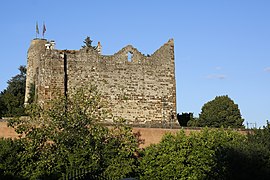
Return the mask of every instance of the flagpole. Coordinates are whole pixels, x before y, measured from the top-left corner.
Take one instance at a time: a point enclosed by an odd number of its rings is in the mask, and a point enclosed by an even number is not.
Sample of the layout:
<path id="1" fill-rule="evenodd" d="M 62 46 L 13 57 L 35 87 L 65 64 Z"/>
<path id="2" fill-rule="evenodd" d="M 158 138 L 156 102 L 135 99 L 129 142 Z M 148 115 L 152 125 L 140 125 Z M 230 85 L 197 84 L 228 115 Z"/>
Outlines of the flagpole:
<path id="1" fill-rule="evenodd" d="M 44 40 L 44 20 L 43 22 L 43 29 L 42 36 Z"/>
<path id="2" fill-rule="evenodd" d="M 35 32 L 36 36 L 36 40 L 37 38 L 37 28 L 38 26 L 36 21 L 36 32 L 35 30 L 36 34 Z"/>
<path id="3" fill-rule="evenodd" d="M 44 37 L 46 30 L 45 22 L 43 22 L 43 29 L 42 34 L 44 40 Z"/>
<path id="4" fill-rule="evenodd" d="M 36 38 L 38 38 L 39 30 L 38 26 L 38 22 L 36 22 Z"/>

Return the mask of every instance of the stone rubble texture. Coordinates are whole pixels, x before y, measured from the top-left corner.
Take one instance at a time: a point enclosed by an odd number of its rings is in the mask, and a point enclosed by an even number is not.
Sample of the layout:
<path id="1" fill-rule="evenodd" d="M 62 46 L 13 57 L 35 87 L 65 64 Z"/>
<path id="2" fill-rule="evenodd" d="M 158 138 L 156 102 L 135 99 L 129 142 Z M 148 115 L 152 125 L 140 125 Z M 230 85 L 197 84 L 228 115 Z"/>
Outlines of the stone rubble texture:
<path id="1" fill-rule="evenodd" d="M 36 102 L 40 104 L 45 104 L 50 100 L 55 98 L 61 94 L 63 95 L 65 90 L 64 85 L 64 79 L 65 75 L 64 66 L 64 53 L 67 58 L 67 69 L 66 73 L 67 79 L 67 87 L 68 93 L 82 87 L 87 87 L 88 84 L 95 84 L 102 96 L 108 102 L 107 109 L 111 112 L 113 116 L 125 118 L 131 123 L 145 123 L 150 122 L 161 123 L 176 122 L 176 92 L 174 50 L 174 41 L 171 39 L 157 50 L 150 56 L 145 56 L 130 44 L 113 55 L 102 55 L 92 48 L 83 48 L 79 50 L 68 50 L 46 49 L 45 44 L 49 42 L 44 39 L 33 39 L 28 51 L 27 64 L 27 73 L 25 102 L 27 105 L 30 95 L 31 84 L 35 84 Z M 128 60 L 128 53 L 132 54 L 131 61 Z"/>

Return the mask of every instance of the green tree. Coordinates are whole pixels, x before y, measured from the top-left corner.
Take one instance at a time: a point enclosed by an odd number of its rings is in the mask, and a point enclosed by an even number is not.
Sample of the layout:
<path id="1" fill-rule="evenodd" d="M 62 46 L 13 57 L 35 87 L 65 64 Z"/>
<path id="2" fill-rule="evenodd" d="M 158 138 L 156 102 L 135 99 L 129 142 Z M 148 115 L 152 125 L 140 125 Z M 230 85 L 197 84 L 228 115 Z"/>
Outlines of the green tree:
<path id="1" fill-rule="evenodd" d="M 93 42 L 88 35 L 83 42 L 85 45 L 82 46 L 82 48 L 86 48 L 85 47 L 89 48 L 93 48 L 95 50 L 98 48 L 96 46 L 92 46 L 92 42 Z"/>
<path id="2" fill-rule="evenodd" d="M 3 100 L 3 94 L 5 93 L 1 92 L 0 95 L 0 119 L 1 119 L 7 110 Z"/>
<path id="3" fill-rule="evenodd" d="M 265 127 L 264 125 L 262 129 L 253 129 L 253 133 L 250 133 L 248 137 L 251 142 L 260 144 L 270 150 L 270 124 L 268 120 Z"/>
<path id="4" fill-rule="evenodd" d="M 21 167 L 19 154 L 23 151 L 24 151 L 24 146 L 21 140 L 3 139 L 2 137 L 0 140 L 0 179 L 23 179 L 20 175 L 20 174 L 22 167 Z"/>
<path id="5" fill-rule="evenodd" d="M 188 121 L 187 126 L 190 127 L 198 127 L 198 117 L 193 117 L 192 119 Z"/>
<path id="6" fill-rule="evenodd" d="M 140 160 L 140 179 L 270 179 L 270 150 L 265 146 L 250 141 L 248 137 L 232 130 L 216 129 L 207 129 L 205 127 L 202 131 L 186 136 L 183 130 L 175 135 L 169 134 L 165 135 L 160 143 L 146 148 L 144 152 L 143 156 Z"/>
<path id="7" fill-rule="evenodd" d="M 228 157 L 228 162 L 229 168 L 228 179 L 270 179 L 270 123 L 267 121 L 266 125 L 259 129 L 253 129 L 249 132 L 247 136 L 248 138 L 248 142 L 239 144 L 239 146 L 234 147 L 234 149 L 229 150 Z"/>
<path id="8" fill-rule="evenodd" d="M 13 77 L 8 81 L 8 85 L 6 89 L 0 93 L 0 116 L 11 116 L 9 117 L 20 116 L 25 115 L 24 100 L 25 95 L 26 75 L 26 67 L 24 66 L 20 66 L 19 68 L 20 74 L 17 75 Z"/>
<path id="9" fill-rule="evenodd" d="M 177 117 L 177 119 L 180 125 L 180 126 L 185 127 L 186 127 L 189 121 L 193 119 L 193 113 L 182 113 L 181 116 L 178 112 Z"/>
<path id="10" fill-rule="evenodd" d="M 211 127 L 223 127 L 242 128 L 243 126 L 243 122 L 244 120 L 242 119 L 240 111 L 237 104 L 236 105 L 232 99 L 230 99 L 227 95 L 225 96 L 217 96 L 214 100 L 210 101 L 203 105 L 202 110 L 199 116 L 198 123 L 199 126 L 204 127 L 206 126 Z"/>
<path id="11" fill-rule="evenodd" d="M 50 104 L 48 109 L 42 109 L 39 105 L 32 104 L 29 110 L 30 119 L 16 119 L 9 123 L 14 127 L 18 133 L 25 134 L 25 151 L 21 153 L 22 160 L 21 165 L 23 168 L 21 172 L 23 177 L 32 179 L 45 178 L 56 179 L 75 170 L 85 169 L 93 175 L 104 174 L 115 179 L 122 178 L 135 174 L 137 158 L 133 155 L 138 151 L 138 140 L 132 133 L 131 128 L 124 126 L 122 120 L 117 120 L 117 125 L 110 128 L 103 125 L 104 120 L 108 118 L 108 113 L 103 110 L 104 103 L 95 86 L 91 86 L 86 90 L 80 90 L 77 92 L 69 94 L 68 98 L 63 97 L 55 100 Z"/>
<path id="12" fill-rule="evenodd" d="M 225 168 L 226 168 L 226 172 L 224 178 L 225 179 L 270 179 L 270 151 L 266 147 L 261 144 L 255 143 L 247 139 L 242 142 L 240 142 L 234 145 L 232 145 L 226 148 L 224 148 L 220 155 L 221 156 L 223 155 L 224 159 L 222 160 Z"/>
<path id="13" fill-rule="evenodd" d="M 192 134 L 188 136 L 182 130 L 175 135 L 169 134 L 165 135 L 160 143 L 146 148 L 143 156 L 140 161 L 140 178 L 143 179 L 222 179 L 226 176 L 227 170 L 226 154 L 224 154 L 226 148 L 238 143 L 246 140 L 244 136 L 232 131 L 204 129 L 202 132 Z"/>

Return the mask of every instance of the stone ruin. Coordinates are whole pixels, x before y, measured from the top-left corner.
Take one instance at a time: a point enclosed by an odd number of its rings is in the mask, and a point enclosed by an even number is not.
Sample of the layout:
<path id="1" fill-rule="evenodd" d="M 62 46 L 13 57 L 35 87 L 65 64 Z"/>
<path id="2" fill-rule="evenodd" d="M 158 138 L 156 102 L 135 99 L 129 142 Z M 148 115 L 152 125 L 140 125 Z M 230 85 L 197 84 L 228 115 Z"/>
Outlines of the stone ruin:
<path id="1" fill-rule="evenodd" d="M 29 104 L 31 86 L 34 86 L 35 96 L 35 101 L 41 104 L 45 104 L 50 100 L 56 98 L 59 94 L 64 94 L 72 90 L 86 86 L 88 84 L 92 84 L 96 85 L 99 91 L 108 103 L 107 109 L 111 112 L 113 116 L 126 118 L 131 123 L 139 123 L 144 124 L 150 122 L 161 123 L 176 122 L 176 87 L 175 74 L 174 41 L 171 39 L 152 54 L 146 56 L 130 45 L 123 48 L 113 55 L 102 55 L 100 42 L 97 48 L 93 48 L 85 47 L 79 50 L 61 50 L 55 49 L 55 42 L 44 39 L 33 39 L 28 50 L 27 65 L 27 76 L 26 85 L 25 104 Z"/>

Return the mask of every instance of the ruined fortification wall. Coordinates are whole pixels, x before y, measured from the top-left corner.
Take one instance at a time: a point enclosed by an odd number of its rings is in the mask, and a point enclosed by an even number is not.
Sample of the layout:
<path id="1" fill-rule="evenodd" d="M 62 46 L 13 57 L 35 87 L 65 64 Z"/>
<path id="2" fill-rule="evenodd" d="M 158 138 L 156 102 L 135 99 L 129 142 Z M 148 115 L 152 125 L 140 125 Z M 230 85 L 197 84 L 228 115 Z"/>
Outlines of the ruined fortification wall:
<path id="1" fill-rule="evenodd" d="M 31 86 L 34 85 L 38 75 L 39 65 L 40 59 L 41 61 L 42 56 L 46 51 L 45 45 L 47 41 L 45 40 L 37 39 L 33 39 L 35 40 L 32 40 L 29 48 L 27 54 L 27 74 L 26 87 L 25 98 L 25 102 L 26 104 L 29 100 L 30 96 Z"/>
<path id="2" fill-rule="evenodd" d="M 67 77 L 67 90 L 70 92 L 81 87 L 87 87 L 87 84 L 95 84 L 102 95 L 108 102 L 108 108 L 114 116 L 120 116 L 132 122 L 143 123 L 150 121 L 154 121 L 162 123 L 167 122 L 176 121 L 176 94 L 175 77 L 174 54 L 174 43 L 171 39 L 150 56 L 145 56 L 136 49 L 130 45 L 125 47 L 113 55 L 101 55 L 95 50 L 91 48 L 84 48 L 80 50 L 56 50 L 46 49 L 43 40 L 32 40 L 42 42 L 31 44 L 28 53 L 28 66 L 29 72 L 27 75 L 27 84 L 35 83 L 37 97 L 36 102 L 43 103 L 56 97 L 58 93 L 64 94 L 65 88 L 65 77 Z M 128 61 L 128 52 L 133 56 Z M 36 66 L 30 65 L 35 61 Z"/>

